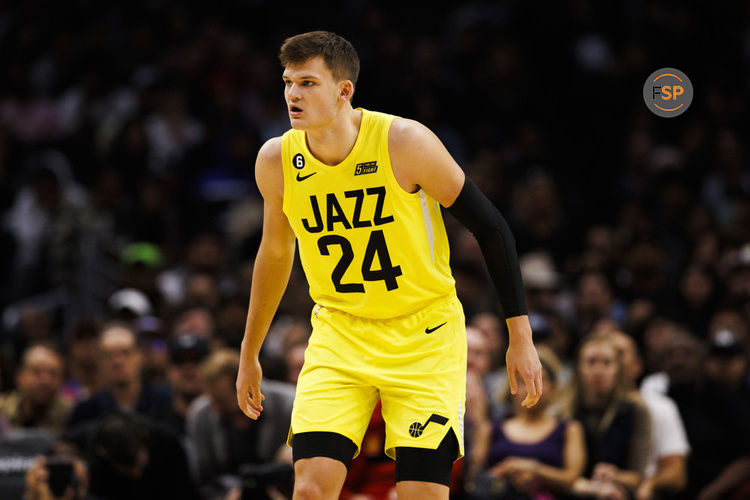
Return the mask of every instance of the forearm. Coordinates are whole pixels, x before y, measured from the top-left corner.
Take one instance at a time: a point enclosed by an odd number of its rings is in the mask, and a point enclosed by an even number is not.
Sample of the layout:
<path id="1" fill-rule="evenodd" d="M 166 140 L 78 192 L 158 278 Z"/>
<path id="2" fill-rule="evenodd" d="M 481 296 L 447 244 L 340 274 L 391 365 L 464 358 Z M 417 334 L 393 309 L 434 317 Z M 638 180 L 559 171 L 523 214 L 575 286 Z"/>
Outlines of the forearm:
<path id="1" fill-rule="evenodd" d="M 242 347 L 243 356 L 257 356 L 260 351 L 262 344 L 288 283 L 294 256 L 294 250 L 288 251 L 273 251 L 261 244 L 254 265 L 252 280 L 250 301 Z"/>
<path id="2" fill-rule="evenodd" d="M 545 464 L 539 464 L 535 472 L 536 476 L 542 480 L 551 488 L 561 491 L 567 491 L 571 489 L 575 481 L 579 476 L 578 472 L 573 469 L 560 468 L 549 466 Z"/>
<path id="3" fill-rule="evenodd" d="M 656 474 L 652 477 L 647 479 L 656 490 L 681 490 L 685 487 L 687 480 L 685 466 L 685 458 L 679 454 L 674 456 L 666 457 L 660 460 L 660 467 Z"/>
<path id="4" fill-rule="evenodd" d="M 614 481 L 626 487 L 631 490 L 637 488 L 641 481 L 641 476 L 638 472 L 626 470 L 618 470 L 614 476 Z"/>
<path id="5" fill-rule="evenodd" d="M 515 240 L 506 221 L 495 207 L 467 177 L 459 195 L 449 210 L 476 238 L 498 295 L 506 319 L 526 315 L 527 312 Z"/>
<path id="6" fill-rule="evenodd" d="M 701 493 L 709 491 L 712 493 L 711 498 L 717 498 L 722 497 L 743 481 L 750 478 L 750 457 L 742 457 L 734 461 L 724 468 L 719 476 L 705 487 Z"/>

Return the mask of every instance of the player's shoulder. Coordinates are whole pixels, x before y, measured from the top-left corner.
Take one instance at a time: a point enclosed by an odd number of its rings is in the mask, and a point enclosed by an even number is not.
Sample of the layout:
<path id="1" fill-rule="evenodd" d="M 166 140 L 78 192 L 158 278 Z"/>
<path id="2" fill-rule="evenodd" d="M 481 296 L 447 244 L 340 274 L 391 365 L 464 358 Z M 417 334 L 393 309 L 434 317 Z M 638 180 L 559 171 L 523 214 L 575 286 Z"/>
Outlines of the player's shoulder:
<path id="1" fill-rule="evenodd" d="M 388 138 L 388 143 L 391 154 L 410 154 L 417 153 L 421 148 L 431 146 L 440 141 L 437 137 L 428 127 L 416 120 L 400 117 L 396 117 L 393 121 L 390 128 Z"/>
<path id="2" fill-rule="evenodd" d="M 269 165 L 277 164 L 280 165 L 282 160 L 281 156 L 282 142 L 282 136 L 278 136 L 267 140 L 261 147 L 258 152 L 257 159 L 258 164 Z"/>
<path id="3" fill-rule="evenodd" d="M 395 117 L 391 125 L 389 132 L 389 139 L 391 140 L 405 142 L 417 140 L 426 136 L 432 135 L 430 129 L 418 121 L 411 119 L 400 117 Z"/>
<path id="4" fill-rule="evenodd" d="M 255 174 L 256 182 L 262 194 L 265 198 L 272 193 L 281 196 L 283 192 L 282 149 L 282 137 L 275 137 L 266 141 L 261 147 L 258 152 L 255 168 Z"/>

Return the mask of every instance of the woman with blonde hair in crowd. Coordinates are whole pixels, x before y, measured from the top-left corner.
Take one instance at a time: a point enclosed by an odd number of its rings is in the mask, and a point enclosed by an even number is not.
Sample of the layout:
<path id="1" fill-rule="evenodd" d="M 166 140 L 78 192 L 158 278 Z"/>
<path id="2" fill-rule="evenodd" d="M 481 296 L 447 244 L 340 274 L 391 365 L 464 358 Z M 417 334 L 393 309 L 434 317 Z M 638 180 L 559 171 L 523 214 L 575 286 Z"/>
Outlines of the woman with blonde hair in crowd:
<path id="1" fill-rule="evenodd" d="M 564 414 L 581 422 L 583 426 L 588 459 L 586 464 L 584 476 L 574 483 L 574 492 L 581 494 L 589 494 L 604 498 L 628 498 L 626 490 L 633 491 L 638 485 L 648 462 L 651 444 L 651 419 L 647 408 L 637 395 L 629 391 L 623 365 L 617 345 L 608 337 L 595 336 L 583 339 L 577 354 L 573 379 L 564 409 Z"/>
<path id="2" fill-rule="evenodd" d="M 541 400 L 530 409 L 520 405 L 526 393 L 524 385 L 520 384 L 516 395 L 511 395 L 509 387 L 505 393 L 505 402 L 512 407 L 509 417 L 484 426 L 485 435 L 478 439 L 476 455 L 485 457 L 486 473 L 476 483 L 470 498 L 517 499 L 549 499 L 568 492 L 575 481 L 582 474 L 586 459 L 582 425 L 574 420 L 561 420 L 555 411 L 561 363 L 549 348 L 539 347 L 538 352 L 543 371 L 543 388 Z"/>

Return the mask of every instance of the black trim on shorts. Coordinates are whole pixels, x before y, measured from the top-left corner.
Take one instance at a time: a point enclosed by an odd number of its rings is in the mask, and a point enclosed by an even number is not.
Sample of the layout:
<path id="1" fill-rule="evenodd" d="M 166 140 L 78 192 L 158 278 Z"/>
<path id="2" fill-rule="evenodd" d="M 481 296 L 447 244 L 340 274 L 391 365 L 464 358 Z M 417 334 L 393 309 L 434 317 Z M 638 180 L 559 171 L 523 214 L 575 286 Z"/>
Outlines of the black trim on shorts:
<path id="1" fill-rule="evenodd" d="M 459 449 L 457 439 L 454 431 L 450 429 L 436 450 L 410 447 L 396 447 L 396 482 L 403 481 L 418 481 L 434 483 L 450 486 L 453 461 L 457 458 Z"/>
<path id="2" fill-rule="evenodd" d="M 325 457 L 340 461 L 349 469 L 354 456 L 357 450 L 356 444 L 348 438 L 340 434 L 331 432 L 303 432 L 305 433 L 293 434 L 292 441 L 293 462 L 302 459 L 318 457 Z"/>

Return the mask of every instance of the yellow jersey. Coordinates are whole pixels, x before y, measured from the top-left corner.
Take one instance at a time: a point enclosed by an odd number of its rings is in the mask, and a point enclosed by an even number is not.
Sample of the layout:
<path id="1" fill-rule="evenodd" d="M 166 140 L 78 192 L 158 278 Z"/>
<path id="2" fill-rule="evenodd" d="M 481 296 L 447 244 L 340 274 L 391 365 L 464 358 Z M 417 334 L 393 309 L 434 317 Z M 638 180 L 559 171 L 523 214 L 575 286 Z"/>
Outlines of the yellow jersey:
<path id="1" fill-rule="evenodd" d="M 340 310 L 355 316 L 376 319 L 391 318 L 416 312 L 436 300 L 456 292 L 449 264 L 449 246 L 440 208 L 437 202 L 423 191 L 408 193 L 401 188 L 393 175 L 388 148 L 388 131 L 395 116 L 356 108 L 362 111 L 361 125 L 354 147 L 339 165 L 329 166 L 316 159 L 308 149 L 304 131 L 291 129 L 282 136 L 282 158 L 284 178 L 283 210 L 297 238 L 301 262 L 309 284 L 311 297 L 319 305 Z"/>

